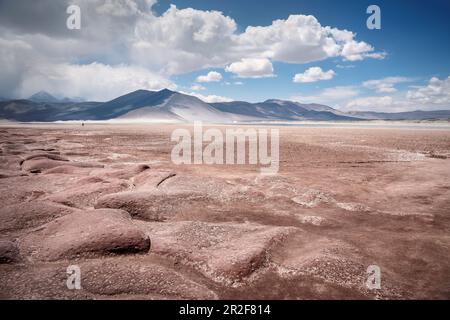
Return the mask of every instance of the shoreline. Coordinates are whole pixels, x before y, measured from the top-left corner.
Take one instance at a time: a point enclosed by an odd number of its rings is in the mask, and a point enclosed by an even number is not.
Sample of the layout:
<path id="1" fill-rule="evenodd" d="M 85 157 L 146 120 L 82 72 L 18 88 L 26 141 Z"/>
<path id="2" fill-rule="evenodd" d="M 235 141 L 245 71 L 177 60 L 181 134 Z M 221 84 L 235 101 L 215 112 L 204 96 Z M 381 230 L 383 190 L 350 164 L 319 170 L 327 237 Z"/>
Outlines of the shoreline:
<path id="1" fill-rule="evenodd" d="M 210 122 L 201 122 L 205 126 L 253 126 L 276 127 L 320 128 L 367 129 L 419 129 L 442 130 L 450 130 L 450 121 L 429 121 L 423 120 L 413 121 L 409 120 L 401 121 L 371 120 L 353 121 L 349 122 L 345 121 L 282 121 L 270 122 L 271 121 L 254 122 L 216 123 Z M 46 127 L 50 126 L 81 125 L 82 122 L 86 125 L 126 126 L 158 125 L 177 126 L 192 126 L 195 122 L 175 122 L 153 121 L 126 121 L 104 120 L 72 121 L 40 122 L 18 122 L 6 120 L 0 120 L 0 127 L 31 127 L 42 126 Z"/>

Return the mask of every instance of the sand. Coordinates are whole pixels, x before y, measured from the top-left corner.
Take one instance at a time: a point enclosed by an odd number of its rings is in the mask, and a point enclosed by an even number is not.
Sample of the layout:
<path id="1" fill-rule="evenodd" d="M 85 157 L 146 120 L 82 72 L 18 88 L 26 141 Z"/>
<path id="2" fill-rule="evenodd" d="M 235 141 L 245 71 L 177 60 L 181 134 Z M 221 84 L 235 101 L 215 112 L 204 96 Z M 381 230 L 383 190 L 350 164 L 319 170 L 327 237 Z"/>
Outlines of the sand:
<path id="1" fill-rule="evenodd" d="M 0 125 L 0 230 L 0 298 L 39 299 L 370 299 L 450 299 L 450 130 L 440 127 L 342 127 L 280 126 L 280 170 L 275 176 L 261 176 L 259 165 L 174 165 L 169 157 L 174 143 L 170 141 L 171 132 L 181 126 L 172 124 L 77 124 L 5 124 Z M 67 266 L 78 265 L 81 272 L 81 290 L 71 290 L 66 286 Z M 375 264 L 381 269 L 381 289 L 371 289 L 366 286 L 367 268 Z M 216 126 L 224 131 L 227 126 Z"/>

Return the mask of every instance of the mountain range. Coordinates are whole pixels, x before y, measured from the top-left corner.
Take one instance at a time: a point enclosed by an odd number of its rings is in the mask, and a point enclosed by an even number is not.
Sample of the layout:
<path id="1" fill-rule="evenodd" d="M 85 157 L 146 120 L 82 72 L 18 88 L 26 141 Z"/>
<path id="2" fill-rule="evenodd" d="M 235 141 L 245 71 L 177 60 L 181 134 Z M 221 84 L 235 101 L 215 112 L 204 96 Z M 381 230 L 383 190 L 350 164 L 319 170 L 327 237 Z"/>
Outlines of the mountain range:
<path id="1" fill-rule="evenodd" d="M 328 106 L 319 104 L 304 104 L 291 101 L 271 99 L 258 103 L 251 103 L 243 101 L 238 101 L 218 103 L 207 103 L 194 96 L 164 89 L 159 91 L 138 90 L 124 95 L 107 102 L 85 102 L 78 99 L 58 99 L 43 91 L 36 93 L 27 99 L 13 100 L 0 100 L 0 118 L 15 121 L 27 122 L 32 121 L 47 122 L 51 121 L 84 120 L 104 120 L 143 121 L 178 122 L 191 122 L 197 120 L 208 122 L 223 123 L 262 121 L 344 121 L 377 120 L 450 120 L 450 110 L 423 111 L 419 110 L 410 112 L 390 113 L 355 111 L 345 113 Z"/>
<path id="2" fill-rule="evenodd" d="M 69 98 L 65 97 L 61 99 L 59 99 L 44 91 L 39 91 L 28 98 L 28 100 L 35 102 L 54 103 L 60 103 L 67 102 L 65 103 L 74 102 L 84 102 L 84 99 L 80 98 Z"/>

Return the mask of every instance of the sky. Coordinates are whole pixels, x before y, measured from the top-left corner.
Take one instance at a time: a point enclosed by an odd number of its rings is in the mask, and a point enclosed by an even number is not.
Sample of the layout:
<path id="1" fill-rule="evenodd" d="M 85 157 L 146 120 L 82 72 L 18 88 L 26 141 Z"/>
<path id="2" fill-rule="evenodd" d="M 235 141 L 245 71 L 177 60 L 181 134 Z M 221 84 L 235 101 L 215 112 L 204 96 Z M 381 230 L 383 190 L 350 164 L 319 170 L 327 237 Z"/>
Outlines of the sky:
<path id="1" fill-rule="evenodd" d="M 409 1 L 393 0 L 385 1 L 345 0 L 341 1 L 267 0 L 64 0 L 0 0 L 0 98 L 25 98 L 42 89 L 58 97 L 81 97 L 88 100 L 105 101 L 138 89 L 158 90 L 167 88 L 196 96 L 207 102 L 215 102 L 239 100 L 257 102 L 273 99 L 291 100 L 306 103 L 321 103 L 345 111 L 359 110 L 393 112 L 422 109 L 429 110 L 450 109 L 450 18 L 450 4 L 449 0 Z M 368 29 L 366 22 L 372 14 L 366 12 L 370 4 L 380 7 L 380 29 Z M 67 19 L 72 16 L 66 10 L 71 4 L 80 7 L 80 29 L 67 28 Z"/>

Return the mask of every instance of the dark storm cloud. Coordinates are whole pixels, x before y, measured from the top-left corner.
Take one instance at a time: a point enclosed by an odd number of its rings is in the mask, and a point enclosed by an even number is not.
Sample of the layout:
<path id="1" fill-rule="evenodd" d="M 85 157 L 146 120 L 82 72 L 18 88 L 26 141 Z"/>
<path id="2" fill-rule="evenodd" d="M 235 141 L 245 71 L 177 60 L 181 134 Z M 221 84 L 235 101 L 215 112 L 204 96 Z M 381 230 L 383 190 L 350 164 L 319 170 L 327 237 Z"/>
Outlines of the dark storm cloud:
<path id="1" fill-rule="evenodd" d="M 0 0 L 0 26 L 9 30 L 19 33 L 34 34 L 39 33 L 57 37 L 62 36 L 74 36 L 75 32 L 70 32 L 66 27 L 66 22 L 68 15 L 66 11 L 69 1 L 61 0 L 42 0 L 38 1 L 22 0 Z"/>

